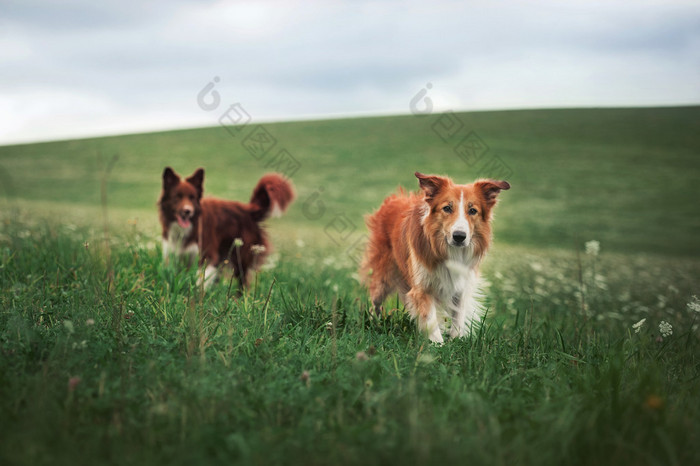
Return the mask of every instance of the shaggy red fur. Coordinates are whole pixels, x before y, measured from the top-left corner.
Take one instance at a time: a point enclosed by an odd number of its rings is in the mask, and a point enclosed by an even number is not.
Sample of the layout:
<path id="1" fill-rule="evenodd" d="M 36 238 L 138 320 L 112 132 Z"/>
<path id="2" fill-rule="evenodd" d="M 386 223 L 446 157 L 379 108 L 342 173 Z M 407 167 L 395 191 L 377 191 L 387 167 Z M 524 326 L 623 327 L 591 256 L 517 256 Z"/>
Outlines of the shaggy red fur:
<path id="1" fill-rule="evenodd" d="M 204 170 L 200 168 L 191 176 L 183 180 L 169 166 L 163 171 L 163 190 L 158 203 L 162 228 L 164 260 L 168 260 L 171 255 L 189 258 L 192 262 L 199 254 L 199 264 L 207 267 L 206 282 L 212 279 L 217 267 L 224 263 L 232 267 L 241 287 L 246 287 L 249 273 L 263 263 L 271 248 L 266 234 L 260 223 L 272 215 L 283 213 L 294 199 L 295 195 L 291 183 L 279 174 L 266 174 L 261 178 L 254 189 L 249 203 L 203 197 Z"/>
<path id="2" fill-rule="evenodd" d="M 471 326 L 479 321 L 483 314 L 478 298 L 478 268 L 490 245 L 492 212 L 499 192 L 511 188 L 507 181 L 479 180 L 469 185 L 456 185 L 447 177 L 416 173 L 422 193 L 407 194 L 402 190 L 386 199 L 378 211 L 367 218 L 370 235 L 361 271 L 366 278 L 375 310 L 380 311 L 384 299 L 395 290 L 399 292 L 412 315 L 433 341 L 442 342 L 442 323 L 437 317 L 437 307 L 446 308 L 452 319 L 451 337 L 467 335 Z"/>

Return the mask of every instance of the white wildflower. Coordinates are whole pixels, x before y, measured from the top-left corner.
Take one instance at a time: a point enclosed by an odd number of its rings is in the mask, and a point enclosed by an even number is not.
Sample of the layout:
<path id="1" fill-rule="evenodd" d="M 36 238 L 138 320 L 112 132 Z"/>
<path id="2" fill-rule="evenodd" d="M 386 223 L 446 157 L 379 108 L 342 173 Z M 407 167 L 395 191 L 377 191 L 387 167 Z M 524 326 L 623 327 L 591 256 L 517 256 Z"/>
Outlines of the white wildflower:
<path id="1" fill-rule="evenodd" d="M 700 313 L 700 301 L 697 296 L 694 295 L 691 300 L 691 301 L 687 303 L 687 307 L 689 311 L 697 312 Z"/>
<path id="2" fill-rule="evenodd" d="M 659 325 L 659 331 L 661 335 L 665 338 L 671 336 L 673 333 L 673 328 L 671 324 L 667 322 L 663 321 L 661 321 Z"/>
<path id="3" fill-rule="evenodd" d="M 533 271 L 540 272 L 543 270 L 543 265 L 537 262 L 534 262 L 530 264 L 530 266 Z"/>
<path id="4" fill-rule="evenodd" d="M 263 245 L 259 244 L 255 244 L 251 246 L 251 250 L 254 255 L 258 255 L 262 254 L 266 251 L 266 247 Z"/>
<path id="5" fill-rule="evenodd" d="M 600 245 L 599 241 L 593 240 L 592 240 L 585 243 L 585 250 L 586 254 L 594 256 L 598 256 L 600 249 Z"/>
<path id="6" fill-rule="evenodd" d="M 239 247 L 243 246 L 244 243 L 242 239 L 240 238 L 235 238 L 233 243 L 235 247 Z"/>
<path id="7" fill-rule="evenodd" d="M 339 288 L 338 284 L 333 284 L 332 288 L 333 292 L 337 293 L 339 289 Z"/>
<path id="8" fill-rule="evenodd" d="M 604 290 L 607 289 L 606 277 L 604 275 L 600 274 L 595 274 L 594 279 L 595 285 L 599 288 Z"/>
<path id="9" fill-rule="evenodd" d="M 305 246 L 305 242 L 301 239 L 297 239 L 296 242 L 297 247 L 299 248 L 303 248 Z"/>
<path id="10" fill-rule="evenodd" d="M 632 327 L 635 331 L 635 333 L 639 333 L 644 324 L 646 320 L 646 318 L 644 318 L 632 325 Z"/>

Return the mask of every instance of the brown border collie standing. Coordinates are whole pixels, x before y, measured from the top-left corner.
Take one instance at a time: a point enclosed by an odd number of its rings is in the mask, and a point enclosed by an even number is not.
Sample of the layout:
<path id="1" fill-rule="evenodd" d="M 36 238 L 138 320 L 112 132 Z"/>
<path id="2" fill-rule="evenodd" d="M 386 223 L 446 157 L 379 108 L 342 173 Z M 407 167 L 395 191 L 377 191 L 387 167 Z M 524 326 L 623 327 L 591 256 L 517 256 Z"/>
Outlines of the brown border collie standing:
<path id="1" fill-rule="evenodd" d="M 202 198 L 203 191 L 204 171 L 201 167 L 183 181 L 169 166 L 163 171 L 163 190 L 158 203 L 162 228 L 163 246 L 163 256 L 166 263 L 173 256 L 187 259 L 191 265 L 199 255 L 199 264 L 206 267 L 204 273 L 204 283 L 208 286 L 215 280 L 218 268 L 223 262 L 232 267 L 241 289 L 247 285 L 249 272 L 262 264 L 270 249 L 267 236 L 260 223 L 271 216 L 282 215 L 294 198 L 294 191 L 290 182 L 279 174 L 266 174 L 259 180 L 248 203 L 206 197 Z"/>
<path id="2" fill-rule="evenodd" d="M 510 189 L 506 181 L 480 180 L 468 185 L 456 185 L 449 178 L 415 172 L 423 194 L 400 192 L 387 198 L 377 212 L 367 218 L 370 236 L 362 266 L 362 273 L 366 278 L 375 311 L 380 312 L 383 300 L 397 289 L 412 317 L 417 319 L 419 328 L 434 342 L 443 343 L 444 316 L 437 311 L 447 310 L 452 321 L 450 332 L 452 338 L 468 335 L 473 325 L 478 324 L 484 312 L 479 300 L 479 266 L 490 244 L 492 211 L 500 191 Z"/>

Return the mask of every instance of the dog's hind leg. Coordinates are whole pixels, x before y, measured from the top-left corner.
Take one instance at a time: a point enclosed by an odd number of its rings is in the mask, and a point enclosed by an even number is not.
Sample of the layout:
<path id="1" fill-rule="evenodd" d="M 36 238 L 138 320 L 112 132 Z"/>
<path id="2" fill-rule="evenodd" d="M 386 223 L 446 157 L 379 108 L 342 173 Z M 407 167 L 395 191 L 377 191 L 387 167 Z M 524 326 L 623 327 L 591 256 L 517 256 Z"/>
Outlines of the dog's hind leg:
<path id="1" fill-rule="evenodd" d="M 378 241 L 374 234 L 367 248 L 361 269 L 361 275 L 363 275 L 363 279 L 368 285 L 371 300 L 376 314 L 381 316 L 382 308 L 382 304 L 385 299 L 394 289 L 393 280 L 394 266 L 391 257 L 384 252 L 387 248 L 375 246 Z"/>
<path id="2" fill-rule="evenodd" d="M 388 295 L 392 293 L 395 288 L 393 280 L 395 274 L 395 270 L 391 258 L 387 258 L 377 251 L 364 262 L 368 265 L 364 268 L 368 277 L 370 297 L 376 314 L 381 316 L 382 310 L 382 304 Z"/>
<path id="3" fill-rule="evenodd" d="M 242 270 L 239 270 L 237 264 L 234 268 L 234 274 L 238 282 L 237 296 L 241 296 L 244 289 L 248 286 L 249 276 L 249 272 L 244 266 Z"/>
<path id="4" fill-rule="evenodd" d="M 382 311 L 382 304 L 386 298 L 393 290 L 393 286 L 386 281 L 385 277 L 375 276 L 373 275 L 371 279 L 369 289 L 374 311 L 377 315 L 381 315 Z"/>

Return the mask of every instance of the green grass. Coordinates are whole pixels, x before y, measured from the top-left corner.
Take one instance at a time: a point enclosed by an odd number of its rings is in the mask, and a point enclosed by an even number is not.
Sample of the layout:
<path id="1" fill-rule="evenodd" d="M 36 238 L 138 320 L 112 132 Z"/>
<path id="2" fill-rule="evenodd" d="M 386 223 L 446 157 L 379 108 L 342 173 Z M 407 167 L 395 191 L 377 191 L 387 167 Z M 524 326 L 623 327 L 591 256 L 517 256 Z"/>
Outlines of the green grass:
<path id="1" fill-rule="evenodd" d="M 358 282 L 348 244 L 363 237 L 362 214 L 371 210 L 397 185 L 414 186 L 413 171 L 448 173 L 459 180 L 492 175 L 484 164 L 470 168 L 430 129 L 438 117 L 403 117 L 264 125 L 302 164 L 293 178 L 300 197 L 285 218 L 269 222 L 277 253 L 240 300 L 226 277 L 207 294 L 197 288 L 195 273 L 161 265 L 154 205 L 164 164 L 184 173 L 206 166 L 208 193 L 244 199 L 265 168 L 221 128 L 18 146 L 0 147 L 0 175 L 5 195 L 0 216 L 0 458 L 2 464 L 528 464 L 699 464 L 700 316 L 686 305 L 698 291 L 697 197 L 699 108 L 669 109 L 524 111 L 458 115 L 509 166 L 513 190 L 503 193 L 495 227 L 496 243 L 485 264 L 489 313 L 482 328 L 471 337 L 436 347 L 423 338 L 392 296 L 387 319 L 375 320 L 368 312 L 368 295 Z M 99 184 L 104 165 L 114 153 L 120 156 L 108 179 L 108 239 L 103 231 Z M 591 238 L 601 241 L 600 256 L 586 255 L 582 244 Z M 663 339 L 658 333 L 661 320 L 673 324 L 673 334 Z M 308 198 L 323 187 L 323 210 Z M 636 334 L 631 325 L 644 317 L 647 323 Z"/>

